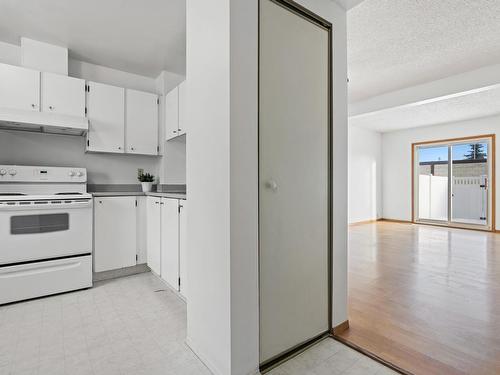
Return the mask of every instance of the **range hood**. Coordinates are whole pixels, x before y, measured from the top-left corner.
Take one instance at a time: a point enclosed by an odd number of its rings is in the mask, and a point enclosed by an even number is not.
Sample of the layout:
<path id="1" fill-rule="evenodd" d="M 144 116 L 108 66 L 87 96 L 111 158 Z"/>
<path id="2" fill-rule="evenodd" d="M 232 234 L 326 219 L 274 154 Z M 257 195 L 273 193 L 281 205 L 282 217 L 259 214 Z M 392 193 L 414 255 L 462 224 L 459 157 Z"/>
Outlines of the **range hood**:
<path id="1" fill-rule="evenodd" d="M 88 119 L 84 117 L 79 117 L 57 114 L 34 111 L 30 111 L 7 109 L 0 109 L 0 129 L 7 130 L 25 131 L 52 134 L 60 134 L 78 136 L 86 136 L 88 129 Z"/>

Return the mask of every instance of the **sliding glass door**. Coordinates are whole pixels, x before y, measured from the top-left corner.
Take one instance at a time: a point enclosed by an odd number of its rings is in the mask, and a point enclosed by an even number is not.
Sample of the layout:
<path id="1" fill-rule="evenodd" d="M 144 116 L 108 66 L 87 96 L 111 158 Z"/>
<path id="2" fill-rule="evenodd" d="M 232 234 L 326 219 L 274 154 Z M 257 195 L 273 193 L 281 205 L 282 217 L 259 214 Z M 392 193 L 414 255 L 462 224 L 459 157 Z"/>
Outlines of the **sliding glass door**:
<path id="1" fill-rule="evenodd" d="M 492 136 L 413 144 L 414 162 L 414 221 L 453 226 L 482 229 L 492 229 L 492 211 L 492 177 L 493 141 Z"/>

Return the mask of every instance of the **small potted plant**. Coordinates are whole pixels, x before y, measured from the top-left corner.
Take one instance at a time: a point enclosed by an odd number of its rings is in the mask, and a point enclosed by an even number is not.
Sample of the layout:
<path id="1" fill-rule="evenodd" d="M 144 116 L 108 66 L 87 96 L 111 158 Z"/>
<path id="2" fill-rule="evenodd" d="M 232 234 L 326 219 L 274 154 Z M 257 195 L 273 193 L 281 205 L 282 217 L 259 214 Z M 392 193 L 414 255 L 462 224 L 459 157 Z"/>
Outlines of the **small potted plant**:
<path id="1" fill-rule="evenodd" d="M 138 178 L 141 183 L 143 192 L 150 192 L 152 191 L 152 187 L 154 180 L 154 175 L 153 175 L 149 173 L 141 173 L 138 177 Z"/>

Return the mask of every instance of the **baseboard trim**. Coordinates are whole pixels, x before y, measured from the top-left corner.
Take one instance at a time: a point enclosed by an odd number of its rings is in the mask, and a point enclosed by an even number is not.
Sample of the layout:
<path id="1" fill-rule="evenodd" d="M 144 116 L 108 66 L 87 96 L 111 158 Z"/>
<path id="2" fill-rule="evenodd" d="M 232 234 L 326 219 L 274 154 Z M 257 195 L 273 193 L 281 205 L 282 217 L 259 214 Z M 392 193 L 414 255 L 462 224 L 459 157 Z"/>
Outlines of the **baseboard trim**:
<path id="1" fill-rule="evenodd" d="M 183 296 L 180 292 L 159 276 L 158 274 L 151 270 L 151 274 L 157 278 L 168 290 L 172 292 L 180 299 L 185 303 L 187 303 L 187 298 Z"/>
<path id="2" fill-rule="evenodd" d="M 134 275 L 142 273 L 146 273 L 150 271 L 149 267 L 145 264 L 139 264 L 134 266 L 113 270 L 98 272 L 93 272 L 93 281 L 95 282 L 108 280 L 123 277 Z"/>
<path id="3" fill-rule="evenodd" d="M 410 224 L 415 224 L 412 221 L 408 220 L 391 219 L 387 218 L 381 218 L 380 221 L 390 222 L 393 223 Z"/>
<path id="4" fill-rule="evenodd" d="M 409 372 L 390 362 L 389 362 L 375 354 L 359 346 L 340 336 L 334 334 L 332 337 L 335 340 L 349 347 L 370 358 L 377 362 L 378 362 L 394 371 L 399 373 L 403 375 L 414 375 L 413 373 Z"/>
<path id="5" fill-rule="evenodd" d="M 331 331 L 332 335 L 339 335 L 341 334 L 349 329 L 349 320 L 347 320 L 333 327 Z"/>
<path id="6" fill-rule="evenodd" d="M 199 358 L 202 363 L 215 375 L 222 374 L 222 372 L 209 360 L 207 358 L 193 343 L 191 339 L 188 336 L 185 341 L 186 345 L 188 346 L 195 356 Z"/>
<path id="7" fill-rule="evenodd" d="M 351 223 L 349 223 L 349 226 L 356 226 L 361 225 L 374 223 L 383 220 L 380 218 L 376 219 L 365 220 Z"/>

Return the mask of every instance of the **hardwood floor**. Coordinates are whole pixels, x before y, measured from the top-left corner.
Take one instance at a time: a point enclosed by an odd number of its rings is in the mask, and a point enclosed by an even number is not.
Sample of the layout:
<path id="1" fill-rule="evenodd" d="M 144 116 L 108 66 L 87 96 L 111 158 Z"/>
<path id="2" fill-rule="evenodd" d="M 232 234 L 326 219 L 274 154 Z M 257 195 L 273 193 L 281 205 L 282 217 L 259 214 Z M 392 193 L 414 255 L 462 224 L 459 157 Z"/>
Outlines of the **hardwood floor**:
<path id="1" fill-rule="evenodd" d="M 487 375 L 500 374 L 500 235 L 494 233 L 420 225 L 379 222 L 350 227 L 349 268 L 349 317 L 350 329 L 342 333 L 341 337 L 414 374 L 470 374 Z"/>

